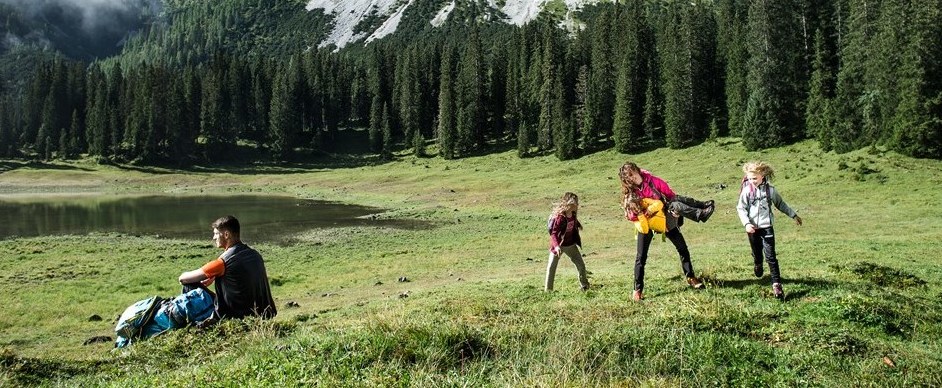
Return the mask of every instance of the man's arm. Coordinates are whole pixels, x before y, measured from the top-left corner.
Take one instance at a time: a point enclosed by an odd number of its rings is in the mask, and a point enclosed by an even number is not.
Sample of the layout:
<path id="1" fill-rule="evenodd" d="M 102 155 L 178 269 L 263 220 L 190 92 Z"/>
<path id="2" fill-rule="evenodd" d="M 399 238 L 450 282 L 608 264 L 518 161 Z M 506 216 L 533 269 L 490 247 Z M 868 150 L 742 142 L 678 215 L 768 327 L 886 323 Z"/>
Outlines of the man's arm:
<path id="1" fill-rule="evenodd" d="M 179 278 L 180 284 L 190 284 L 200 282 L 205 286 L 209 286 L 213 281 L 217 277 L 224 275 L 225 271 L 225 264 L 223 258 L 217 258 L 204 265 L 200 268 L 182 273 Z"/>
<path id="2" fill-rule="evenodd" d="M 184 272 L 179 276 L 179 282 L 182 284 L 190 284 L 198 282 L 202 282 L 208 278 L 201 268 L 190 271 Z"/>

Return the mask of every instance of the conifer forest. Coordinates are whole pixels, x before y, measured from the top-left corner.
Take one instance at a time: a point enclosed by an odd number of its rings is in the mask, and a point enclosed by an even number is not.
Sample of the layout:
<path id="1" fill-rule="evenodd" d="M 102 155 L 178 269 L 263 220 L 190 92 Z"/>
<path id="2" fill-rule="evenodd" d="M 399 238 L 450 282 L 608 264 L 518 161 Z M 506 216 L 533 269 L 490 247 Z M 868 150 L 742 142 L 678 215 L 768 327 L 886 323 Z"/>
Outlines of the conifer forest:
<path id="1" fill-rule="evenodd" d="M 118 55 L 88 60 L 44 54 L 3 82 L 0 100 L 0 158 L 46 160 L 91 157 L 103 162 L 184 165 L 230 161 L 291 162 L 344 149 L 387 158 L 404 154 L 451 159 L 514 149 L 520 157 L 549 154 L 564 160 L 607 149 L 629 154 L 659 147 L 684 148 L 718 137 L 739 137 L 747 150 L 759 150 L 814 138 L 823 150 L 841 153 L 874 145 L 916 157 L 942 159 L 942 0 L 745 0 L 625 1 L 587 5 L 579 12 L 577 28 L 561 28 L 559 15 L 546 11 L 536 20 L 521 26 L 495 22 L 480 5 L 467 1 L 439 28 L 427 23 L 442 1 L 412 8 L 394 35 L 342 48 L 318 45 L 328 21 L 322 13 L 304 11 L 304 1 L 254 0 L 201 1 L 168 0 L 162 14 L 127 41 Z"/>

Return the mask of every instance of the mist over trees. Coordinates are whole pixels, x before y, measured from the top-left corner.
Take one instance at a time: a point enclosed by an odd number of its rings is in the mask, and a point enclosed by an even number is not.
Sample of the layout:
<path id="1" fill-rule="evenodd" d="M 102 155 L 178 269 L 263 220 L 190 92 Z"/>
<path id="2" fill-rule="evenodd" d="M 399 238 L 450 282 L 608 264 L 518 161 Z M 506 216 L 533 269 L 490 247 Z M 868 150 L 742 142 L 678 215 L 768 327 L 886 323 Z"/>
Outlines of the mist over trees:
<path id="1" fill-rule="evenodd" d="M 559 28 L 551 12 L 521 27 L 485 22 L 474 7 L 457 10 L 443 27 L 423 30 L 406 22 L 412 32 L 337 51 L 311 44 L 323 32 L 322 15 L 299 13 L 299 4 L 270 0 L 230 0 L 209 8 L 204 2 L 168 1 L 167 22 L 155 24 L 129 42 L 121 56 L 87 63 L 56 57 L 39 63 L 23 90 L 4 90 L 0 103 L 0 158 L 66 159 L 89 155 L 103 161 L 191 164 L 236 160 L 292 161 L 336 149 L 358 150 L 389 159 L 399 152 L 450 159 L 515 148 L 520 157 L 552 153 L 562 160 L 610 148 L 626 154 L 658 147 L 685 148 L 719 136 L 737 136 L 748 150 L 781 146 L 808 138 L 816 139 L 823 149 L 844 152 L 870 146 L 886 147 L 916 157 L 942 158 L 942 1 L 738 0 L 606 3 L 588 7 L 579 15 L 586 25 L 572 34 Z M 419 6 L 418 14 L 434 12 Z"/>

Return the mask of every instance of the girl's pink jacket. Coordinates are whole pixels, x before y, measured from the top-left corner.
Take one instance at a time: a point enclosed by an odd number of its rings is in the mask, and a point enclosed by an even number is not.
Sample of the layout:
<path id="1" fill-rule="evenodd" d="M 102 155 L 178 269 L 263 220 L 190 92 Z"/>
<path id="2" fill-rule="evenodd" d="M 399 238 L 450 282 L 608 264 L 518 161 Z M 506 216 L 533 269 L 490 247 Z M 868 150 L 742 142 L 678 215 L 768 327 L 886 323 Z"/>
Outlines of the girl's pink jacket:
<path id="1" fill-rule="evenodd" d="M 662 179 L 652 174 L 646 170 L 641 169 L 640 174 L 642 181 L 638 188 L 635 189 L 635 193 L 643 199 L 645 198 L 665 201 L 665 207 L 669 201 L 673 201 L 675 197 L 675 194 L 667 183 Z M 637 221 L 637 215 L 630 211 L 628 215 L 631 221 Z M 660 195 L 663 195 L 663 200 Z"/>

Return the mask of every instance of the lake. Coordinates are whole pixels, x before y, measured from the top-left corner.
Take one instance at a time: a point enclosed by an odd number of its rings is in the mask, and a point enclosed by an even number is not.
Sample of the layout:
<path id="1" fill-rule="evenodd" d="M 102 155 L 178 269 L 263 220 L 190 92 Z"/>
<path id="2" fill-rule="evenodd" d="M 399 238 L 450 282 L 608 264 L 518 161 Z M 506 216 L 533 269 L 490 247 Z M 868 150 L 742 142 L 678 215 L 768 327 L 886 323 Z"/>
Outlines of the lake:
<path id="1" fill-rule="evenodd" d="M 233 215 L 239 219 L 242 229 L 242 238 L 247 242 L 281 242 L 295 233 L 317 228 L 356 226 L 381 226 L 405 229 L 421 229 L 427 227 L 424 222 L 411 220 L 374 219 L 373 215 L 384 211 L 378 208 L 294 198 L 289 196 L 238 195 L 224 196 L 168 195 L 145 195 L 127 196 L 99 195 L 51 196 L 47 195 L 19 196 L 0 197 L 0 238 L 77 234 L 87 234 L 93 232 L 116 232 L 134 235 L 155 235 L 161 237 L 210 241 L 212 234 L 211 223 L 223 215 Z"/>

